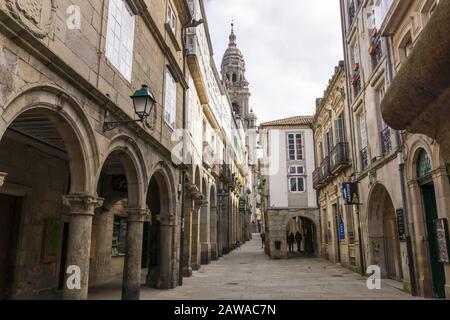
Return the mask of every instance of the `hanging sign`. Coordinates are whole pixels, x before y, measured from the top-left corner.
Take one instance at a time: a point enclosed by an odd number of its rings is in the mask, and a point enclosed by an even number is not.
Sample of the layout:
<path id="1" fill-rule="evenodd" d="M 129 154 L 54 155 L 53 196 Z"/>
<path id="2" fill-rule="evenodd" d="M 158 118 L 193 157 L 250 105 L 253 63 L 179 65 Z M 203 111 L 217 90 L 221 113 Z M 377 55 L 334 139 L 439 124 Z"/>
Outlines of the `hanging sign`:
<path id="1" fill-rule="evenodd" d="M 399 209 L 396 211 L 397 215 L 397 222 L 398 236 L 400 241 L 406 241 L 406 232 L 404 215 L 404 211 L 403 209 Z"/>
<path id="2" fill-rule="evenodd" d="M 358 184 L 356 183 L 349 183 L 345 182 L 343 183 L 342 184 L 342 189 L 343 199 L 346 205 L 360 205 L 360 199 L 358 191 Z"/>
<path id="3" fill-rule="evenodd" d="M 345 240 L 345 227 L 344 223 L 341 218 L 340 221 L 339 228 L 340 236 L 340 240 Z"/>

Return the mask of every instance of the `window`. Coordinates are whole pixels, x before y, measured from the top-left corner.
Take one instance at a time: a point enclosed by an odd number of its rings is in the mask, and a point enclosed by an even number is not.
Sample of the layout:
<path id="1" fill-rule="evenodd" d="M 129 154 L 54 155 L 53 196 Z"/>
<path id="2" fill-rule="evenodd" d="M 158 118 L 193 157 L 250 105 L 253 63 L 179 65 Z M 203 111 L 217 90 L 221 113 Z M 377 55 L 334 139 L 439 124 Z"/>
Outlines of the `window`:
<path id="1" fill-rule="evenodd" d="M 329 155 L 333 147 L 333 138 L 331 133 L 329 132 L 331 131 L 328 131 L 324 134 L 323 139 L 323 145 L 324 149 L 323 151 L 324 157 L 330 156 Z"/>
<path id="2" fill-rule="evenodd" d="M 112 246 L 112 256 L 121 256 L 126 254 L 126 239 L 127 225 L 127 221 L 124 217 L 114 217 L 113 231 Z"/>
<path id="3" fill-rule="evenodd" d="M 173 9 L 171 5 L 169 3 L 167 10 L 167 23 L 175 36 L 176 33 L 176 22 L 177 24 L 176 16 Z"/>
<path id="4" fill-rule="evenodd" d="M 288 159 L 291 160 L 303 160 L 303 139 L 301 134 L 288 134 Z"/>
<path id="5" fill-rule="evenodd" d="M 305 192 L 305 182 L 304 178 L 305 172 L 304 167 L 300 165 L 289 166 L 289 178 L 288 176 L 290 192 Z"/>
<path id="6" fill-rule="evenodd" d="M 377 30 L 380 30 L 385 19 L 393 2 L 393 0 L 377 0 L 375 4 L 375 23 Z"/>
<path id="7" fill-rule="evenodd" d="M 165 120 L 170 127 L 175 130 L 176 120 L 176 83 L 174 78 L 168 67 L 166 69 L 165 86 Z"/>
<path id="8" fill-rule="evenodd" d="M 335 135 L 336 143 L 344 143 L 346 139 L 345 136 L 345 129 L 344 116 L 342 112 L 335 121 Z"/>
<path id="9" fill-rule="evenodd" d="M 363 113 L 359 115 L 359 120 L 360 146 L 361 149 L 367 147 L 367 136 L 366 127 L 365 114 Z"/>
<path id="10" fill-rule="evenodd" d="M 290 177 L 289 180 L 290 188 L 290 192 L 305 192 L 305 188 L 304 179 L 303 177 Z"/>
<path id="11" fill-rule="evenodd" d="M 127 3 L 123 0 L 110 0 L 109 5 L 106 50 L 106 57 L 119 71 L 128 81 L 131 81 L 133 54 L 134 36 L 135 17 Z"/>
<path id="12" fill-rule="evenodd" d="M 289 170 L 289 174 L 292 175 L 304 175 L 305 171 L 304 172 L 304 167 L 302 166 L 296 165 L 298 166 L 290 166 Z"/>
<path id="13" fill-rule="evenodd" d="M 412 38 L 411 33 L 408 33 L 401 42 L 399 49 L 400 62 L 402 63 L 406 61 L 412 52 L 413 48 Z"/>

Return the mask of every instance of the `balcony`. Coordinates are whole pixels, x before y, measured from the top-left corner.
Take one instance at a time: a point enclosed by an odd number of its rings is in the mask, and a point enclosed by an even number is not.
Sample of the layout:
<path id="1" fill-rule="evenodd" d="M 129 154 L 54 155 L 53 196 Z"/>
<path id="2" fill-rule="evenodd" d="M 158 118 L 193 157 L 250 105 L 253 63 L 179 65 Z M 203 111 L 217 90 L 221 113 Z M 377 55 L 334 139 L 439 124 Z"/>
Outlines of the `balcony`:
<path id="1" fill-rule="evenodd" d="M 331 170 L 330 157 L 326 157 L 322 162 L 320 168 L 320 180 L 319 178 L 320 183 L 325 183 L 329 181 L 333 176 L 331 174 Z"/>
<path id="2" fill-rule="evenodd" d="M 313 188 L 316 190 L 318 190 L 322 188 L 323 186 L 320 182 L 320 175 L 321 169 L 319 166 L 313 173 Z"/>
<path id="3" fill-rule="evenodd" d="M 331 167 L 331 171 L 332 173 L 336 173 L 345 168 L 351 165 L 351 163 L 349 155 L 349 144 L 345 142 L 341 142 L 336 145 L 332 151 L 330 155 Z"/>
<path id="4" fill-rule="evenodd" d="M 388 127 L 387 127 L 383 130 L 382 130 L 380 134 L 381 142 L 382 155 L 385 156 L 389 154 L 392 150 L 392 138 L 391 129 Z"/>
<path id="5" fill-rule="evenodd" d="M 361 166 L 361 170 L 363 171 L 367 169 L 369 164 L 368 153 L 368 148 L 366 147 L 360 151 Z"/>

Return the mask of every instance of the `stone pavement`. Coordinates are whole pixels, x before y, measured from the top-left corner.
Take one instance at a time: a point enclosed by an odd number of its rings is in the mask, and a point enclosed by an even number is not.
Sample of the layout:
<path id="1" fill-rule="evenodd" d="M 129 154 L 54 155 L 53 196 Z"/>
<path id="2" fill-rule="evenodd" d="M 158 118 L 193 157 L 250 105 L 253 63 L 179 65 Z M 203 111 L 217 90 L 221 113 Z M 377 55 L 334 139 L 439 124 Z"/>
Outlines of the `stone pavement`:
<path id="1" fill-rule="evenodd" d="M 255 235 L 253 240 L 242 246 L 242 248 L 208 265 L 202 267 L 200 271 L 194 273 L 193 277 L 184 279 L 184 285 L 173 290 L 164 291 L 145 287 L 141 288 L 141 300 L 207 300 L 211 299 L 236 300 L 286 300 L 321 299 L 411 299 L 411 296 L 390 285 L 383 283 L 381 290 L 369 290 L 366 286 L 366 279 L 355 273 L 342 267 L 320 259 L 312 258 L 299 258 L 284 260 L 271 260 L 266 256 L 261 248 L 259 235 Z M 94 300 L 111 299 L 120 299 L 120 282 L 113 282 L 108 284 L 90 289 L 89 298 Z"/>

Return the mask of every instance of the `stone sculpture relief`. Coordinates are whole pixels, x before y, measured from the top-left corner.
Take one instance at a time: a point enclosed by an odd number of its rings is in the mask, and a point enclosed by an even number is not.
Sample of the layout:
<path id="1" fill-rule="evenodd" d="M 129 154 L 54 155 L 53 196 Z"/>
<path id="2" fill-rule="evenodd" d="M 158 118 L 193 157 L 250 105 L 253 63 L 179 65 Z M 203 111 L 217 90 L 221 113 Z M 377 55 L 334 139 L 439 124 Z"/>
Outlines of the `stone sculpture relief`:
<path id="1" fill-rule="evenodd" d="M 50 35 L 53 31 L 54 19 L 56 8 L 55 0 L 7 0 L 7 5 L 12 15 L 28 30 L 34 34 L 37 38 L 43 38 Z"/>

